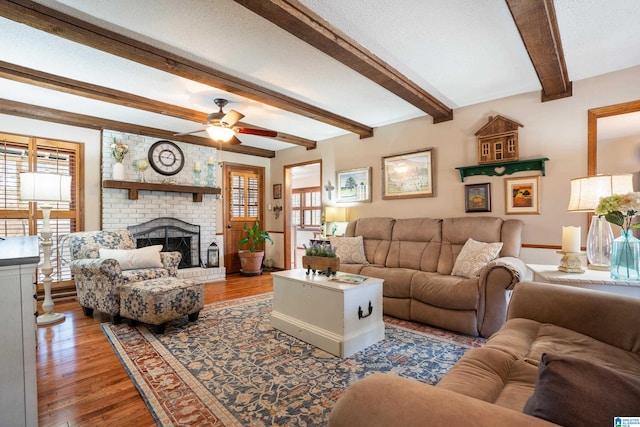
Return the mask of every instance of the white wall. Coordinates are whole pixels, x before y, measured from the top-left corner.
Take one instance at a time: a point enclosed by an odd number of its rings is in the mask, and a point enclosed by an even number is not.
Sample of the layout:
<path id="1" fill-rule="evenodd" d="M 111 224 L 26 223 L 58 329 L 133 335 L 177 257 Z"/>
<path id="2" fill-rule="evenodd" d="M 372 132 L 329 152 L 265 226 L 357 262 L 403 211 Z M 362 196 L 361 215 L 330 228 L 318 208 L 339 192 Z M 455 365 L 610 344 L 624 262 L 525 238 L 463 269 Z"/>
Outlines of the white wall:
<path id="1" fill-rule="evenodd" d="M 336 183 L 336 170 L 372 166 L 372 202 L 355 205 L 350 208 L 350 218 L 381 216 L 404 218 L 421 216 L 436 217 L 475 216 L 486 215 L 521 219 L 526 223 L 522 243 L 530 245 L 561 245 L 561 226 L 573 225 L 582 227 L 582 245 L 586 240 L 587 224 L 586 215 L 567 213 L 571 178 L 587 175 L 587 113 L 588 109 L 640 99 L 640 66 L 614 73 L 573 83 L 573 97 L 542 103 L 538 91 L 454 110 L 454 120 L 434 125 L 428 116 L 374 129 L 374 137 L 360 140 L 356 135 L 347 135 L 320 142 L 316 150 L 307 150 L 298 147 L 279 152 L 271 164 L 272 178 L 278 177 L 285 165 L 323 158 L 322 186 L 329 180 Z M 474 176 L 461 181 L 456 166 L 477 165 L 475 132 L 488 122 L 488 117 L 498 114 L 517 121 L 525 126 L 519 130 L 520 159 L 547 157 L 546 174 L 541 181 L 541 215 L 505 215 L 505 177 Z M 436 197 L 395 200 L 382 200 L 381 157 L 428 147 L 435 147 Z M 464 206 L 464 185 L 469 184 L 491 182 L 492 198 L 492 211 L 487 213 L 466 214 Z M 272 220 L 271 228 L 282 233 L 284 224 L 282 215 L 278 221 Z M 509 177 L 536 175 L 540 172 L 520 172 Z M 332 204 L 323 190 L 323 203 Z M 611 156 L 627 157 L 622 153 L 616 153 Z M 276 260 L 276 265 L 283 265 L 284 260 Z M 640 170 L 640 164 L 636 161 L 636 170 Z"/>

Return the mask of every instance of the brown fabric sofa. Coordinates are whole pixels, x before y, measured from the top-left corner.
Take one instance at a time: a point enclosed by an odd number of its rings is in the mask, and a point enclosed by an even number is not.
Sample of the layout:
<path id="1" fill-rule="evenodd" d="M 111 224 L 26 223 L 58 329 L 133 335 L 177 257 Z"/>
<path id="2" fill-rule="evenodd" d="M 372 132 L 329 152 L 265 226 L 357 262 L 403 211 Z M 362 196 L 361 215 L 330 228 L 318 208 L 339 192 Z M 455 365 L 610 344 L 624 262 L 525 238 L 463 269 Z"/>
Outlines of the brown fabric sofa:
<path id="1" fill-rule="evenodd" d="M 384 218 L 363 218 L 349 222 L 345 232 L 346 237 L 363 236 L 365 254 L 369 265 L 341 263 L 339 271 L 384 279 L 383 290 L 383 309 L 385 314 L 395 317 L 424 323 L 472 335 L 488 337 L 500 328 L 506 319 L 506 310 L 511 289 L 524 275 L 526 265 L 518 258 L 520 251 L 523 222 L 519 220 L 505 220 L 495 217 L 464 217 L 443 219 L 421 218 L 402 219 Z M 451 275 L 457 256 L 469 238 L 485 243 L 504 242 L 499 258 L 489 263 L 480 273 L 479 278 L 468 278 Z"/>
<path id="2" fill-rule="evenodd" d="M 339 399 L 330 414 L 329 427 L 422 426 L 454 426 L 459 425 L 492 426 L 514 425 L 522 426 L 554 425 L 551 421 L 564 425 L 613 425 L 613 417 L 636 417 L 640 415 L 640 299 L 565 286 L 526 282 L 516 284 L 509 306 L 507 322 L 484 346 L 467 352 L 435 386 L 388 374 L 374 374 L 350 386 Z M 555 364 L 563 360 L 578 367 L 570 375 L 559 370 L 553 375 L 538 368 L 544 353 L 546 358 L 555 357 Z M 522 412 L 535 389 L 537 407 L 531 416 Z M 620 380 L 626 388 L 619 392 Z"/>

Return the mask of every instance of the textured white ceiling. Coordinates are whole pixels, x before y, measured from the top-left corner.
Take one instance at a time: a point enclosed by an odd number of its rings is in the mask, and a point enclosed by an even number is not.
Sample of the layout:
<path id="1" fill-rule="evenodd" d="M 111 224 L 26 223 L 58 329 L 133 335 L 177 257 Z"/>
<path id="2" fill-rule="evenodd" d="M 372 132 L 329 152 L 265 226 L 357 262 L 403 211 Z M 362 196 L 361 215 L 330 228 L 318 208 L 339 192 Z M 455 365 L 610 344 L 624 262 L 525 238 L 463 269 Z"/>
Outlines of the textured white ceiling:
<path id="1" fill-rule="evenodd" d="M 42 4 L 205 64 L 375 128 L 426 114 L 343 65 L 230 0 L 38 0 Z M 346 1 L 302 0 L 304 4 L 453 109 L 541 88 L 505 2 L 500 0 L 352 0 Z M 232 100 L 227 109 L 235 109 L 246 115 L 245 122 L 315 140 L 320 140 L 343 134 L 344 130 L 134 63 L 0 18 L 0 56 L 2 60 L 206 112 L 217 111 L 212 98 L 223 97 Z M 637 0 L 556 0 L 555 5 L 570 79 L 577 80 L 640 64 L 640 8 Z M 79 98 L 0 79 L 0 91 L 5 98 L 179 132 L 185 132 L 201 127 L 196 123 Z M 292 146 L 269 139 L 242 135 L 240 139 L 247 145 L 277 150 Z"/>

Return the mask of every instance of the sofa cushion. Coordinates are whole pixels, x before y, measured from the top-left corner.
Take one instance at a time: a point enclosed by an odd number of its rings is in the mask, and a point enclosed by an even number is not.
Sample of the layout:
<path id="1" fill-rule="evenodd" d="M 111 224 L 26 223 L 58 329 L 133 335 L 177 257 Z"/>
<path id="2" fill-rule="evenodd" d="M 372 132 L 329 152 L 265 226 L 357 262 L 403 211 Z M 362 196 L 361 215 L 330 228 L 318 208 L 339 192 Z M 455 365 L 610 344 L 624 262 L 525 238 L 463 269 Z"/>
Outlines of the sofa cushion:
<path id="1" fill-rule="evenodd" d="M 481 270 L 484 267 L 491 261 L 497 258 L 503 244 L 502 242 L 490 243 L 479 242 L 469 238 L 457 257 L 451 273 L 452 275 L 470 278 L 478 277 Z"/>
<path id="2" fill-rule="evenodd" d="M 336 247 L 336 254 L 340 259 L 340 263 L 351 264 L 368 264 L 368 262 L 364 251 L 363 238 L 362 236 L 350 237 L 338 237 L 332 236 L 330 239 L 331 246 Z"/>
<path id="3" fill-rule="evenodd" d="M 464 217 L 460 218 L 444 218 L 442 224 L 442 245 L 440 255 L 438 261 L 438 267 L 437 271 L 441 274 L 451 274 L 456 259 L 469 238 L 482 242 L 501 242 L 502 235 L 501 231 L 504 220 L 494 217 Z"/>
<path id="4" fill-rule="evenodd" d="M 441 219 L 421 218 L 413 218 L 409 219 L 397 219 L 393 228 L 392 238 L 385 266 L 395 268 L 407 268 L 431 272 L 436 272 L 441 243 Z"/>
<path id="5" fill-rule="evenodd" d="M 148 268 L 162 268 L 163 266 L 161 261 L 160 252 L 162 249 L 162 245 L 154 245 L 136 249 L 115 249 L 99 248 L 100 259 L 116 259 L 120 265 L 121 270 L 128 270 Z"/>
<path id="6" fill-rule="evenodd" d="M 478 306 L 479 299 L 478 284 L 478 279 L 469 279 L 456 276 L 442 275 L 435 273 L 418 272 L 411 278 L 410 285 L 410 294 L 411 298 L 428 304 L 432 306 L 458 310 L 475 310 Z"/>
<path id="7" fill-rule="evenodd" d="M 386 261 L 389 249 L 393 228 L 395 221 L 393 218 L 362 218 L 348 223 L 345 233 L 346 237 L 362 236 L 364 240 L 364 249 L 368 262 L 372 264 L 384 265 Z"/>
<path id="8" fill-rule="evenodd" d="M 495 403 L 514 410 L 521 411 L 524 405 L 533 392 L 534 384 L 537 368 L 497 349 L 485 347 L 469 350 L 440 381 L 437 386 L 488 402 Z M 509 386 L 510 392 L 506 393 L 504 388 Z"/>
<path id="9" fill-rule="evenodd" d="M 640 379 L 621 374 L 609 369 L 579 358 L 560 356 L 545 353 L 542 356 L 535 384 L 535 391 L 526 403 L 523 412 L 567 427 L 593 425 L 612 425 L 614 417 L 633 416 L 640 414 Z"/>

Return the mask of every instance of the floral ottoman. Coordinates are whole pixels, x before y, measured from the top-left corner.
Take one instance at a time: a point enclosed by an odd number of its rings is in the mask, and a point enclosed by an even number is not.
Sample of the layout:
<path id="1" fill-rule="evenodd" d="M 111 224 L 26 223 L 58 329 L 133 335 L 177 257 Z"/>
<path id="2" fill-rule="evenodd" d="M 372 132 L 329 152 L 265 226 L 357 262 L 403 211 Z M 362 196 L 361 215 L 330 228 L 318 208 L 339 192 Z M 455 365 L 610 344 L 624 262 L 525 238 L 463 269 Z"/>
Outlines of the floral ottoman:
<path id="1" fill-rule="evenodd" d="M 138 321 L 153 325 L 155 333 L 163 333 L 167 322 L 187 315 L 190 321 L 196 321 L 204 304 L 204 283 L 200 283 L 190 280 L 171 277 L 163 277 L 122 285 L 120 291 L 120 316 L 134 321 Z"/>

